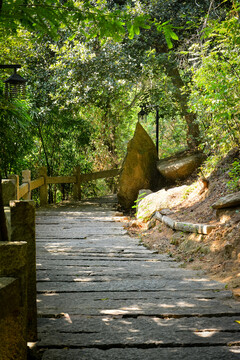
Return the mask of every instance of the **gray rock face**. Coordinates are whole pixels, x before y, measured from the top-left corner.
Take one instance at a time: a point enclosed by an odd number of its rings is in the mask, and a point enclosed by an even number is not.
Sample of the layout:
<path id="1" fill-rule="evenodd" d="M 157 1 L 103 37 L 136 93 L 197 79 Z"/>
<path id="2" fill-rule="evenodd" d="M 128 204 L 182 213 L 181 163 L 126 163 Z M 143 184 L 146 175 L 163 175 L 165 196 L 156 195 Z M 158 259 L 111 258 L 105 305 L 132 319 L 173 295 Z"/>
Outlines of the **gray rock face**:
<path id="1" fill-rule="evenodd" d="M 177 187 L 167 190 L 163 189 L 157 192 L 148 195 L 141 200 L 138 205 L 137 218 L 143 220 L 144 220 L 150 217 L 155 211 L 170 208 L 172 205 L 174 201 L 175 205 L 177 201 L 177 203 L 181 203 L 184 192 L 188 189 L 188 185 L 182 185 L 184 186 Z"/>
<path id="2" fill-rule="evenodd" d="M 162 176 L 168 180 L 172 181 L 181 180 L 186 178 L 191 175 L 194 170 L 201 164 L 204 158 L 204 157 L 201 153 L 188 156 L 177 158 L 175 157 L 171 159 L 165 159 L 158 161 L 157 166 L 157 168 L 159 172 Z"/>
<path id="3" fill-rule="evenodd" d="M 230 194 L 221 198 L 212 205 L 213 208 L 215 209 L 228 208 L 238 206 L 240 205 L 240 190 L 239 192 L 235 192 L 237 193 Z"/>
<path id="4" fill-rule="evenodd" d="M 123 164 L 122 171 L 120 176 L 118 198 L 120 205 L 129 210 L 137 198 L 140 189 L 149 189 L 153 190 L 156 186 L 160 176 L 157 171 L 156 165 L 158 157 L 157 156 L 157 152 L 154 144 L 152 140 L 138 121 L 133 139 L 129 143 L 127 149 L 127 154 Z"/>

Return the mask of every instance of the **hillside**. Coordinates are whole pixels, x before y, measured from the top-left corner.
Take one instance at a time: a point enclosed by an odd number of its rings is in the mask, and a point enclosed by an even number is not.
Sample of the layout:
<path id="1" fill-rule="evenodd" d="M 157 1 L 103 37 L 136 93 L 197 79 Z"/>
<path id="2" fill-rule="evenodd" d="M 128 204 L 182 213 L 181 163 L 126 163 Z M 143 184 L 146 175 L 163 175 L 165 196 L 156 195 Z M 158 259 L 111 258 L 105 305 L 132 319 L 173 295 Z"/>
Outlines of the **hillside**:
<path id="1" fill-rule="evenodd" d="M 174 213 L 170 216 L 175 220 L 196 223 L 214 224 L 216 227 L 209 235 L 193 234 L 173 230 L 157 220 L 149 230 L 149 225 L 138 220 L 130 221 L 127 227 L 130 234 L 138 234 L 143 244 L 147 247 L 161 253 L 167 253 L 178 261 L 181 261 L 183 267 L 195 269 L 201 269 L 205 272 L 212 278 L 227 283 L 226 287 L 231 288 L 236 296 L 240 296 L 240 207 L 225 209 L 216 211 L 211 206 L 215 201 L 229 193 L 229 188 L 227 184 L 230 180 L 229 172 L 230 166 L 236 159 L 240 161 L 240 148 L 235 148 L 229 152 L 227 156 L 215 167 L 215 169 L 208 178 L 208 189 L 203 189 L 202 181 L 197 178 L 197 173 L 184 183 L 190 185 L 189 190 L 181 201 L 173 201 L 171 209 Z M 234 190 L 239 192 L 239 187 Z"/>

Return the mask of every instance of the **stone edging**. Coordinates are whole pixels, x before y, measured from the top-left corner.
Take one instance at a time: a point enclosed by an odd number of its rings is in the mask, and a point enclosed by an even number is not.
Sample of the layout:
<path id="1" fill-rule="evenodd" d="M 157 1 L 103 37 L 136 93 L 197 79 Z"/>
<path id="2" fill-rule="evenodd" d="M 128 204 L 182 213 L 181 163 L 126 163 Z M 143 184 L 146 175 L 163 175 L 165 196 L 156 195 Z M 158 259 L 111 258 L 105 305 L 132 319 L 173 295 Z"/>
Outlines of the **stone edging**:
<path id="1" fill-rule="evenodd" d="M 161 214 L 161 211 L 156 211 L 153 216 L 152 218 L 156 219 L 160 221 L 174 230 L 182 231 L 185 232 L 189 232 L 208 235 L 215 227 L 215 225 L 197 224 L 190 223 L 184 222 L 179 222 L 172 219 L 168 216 Z"/>

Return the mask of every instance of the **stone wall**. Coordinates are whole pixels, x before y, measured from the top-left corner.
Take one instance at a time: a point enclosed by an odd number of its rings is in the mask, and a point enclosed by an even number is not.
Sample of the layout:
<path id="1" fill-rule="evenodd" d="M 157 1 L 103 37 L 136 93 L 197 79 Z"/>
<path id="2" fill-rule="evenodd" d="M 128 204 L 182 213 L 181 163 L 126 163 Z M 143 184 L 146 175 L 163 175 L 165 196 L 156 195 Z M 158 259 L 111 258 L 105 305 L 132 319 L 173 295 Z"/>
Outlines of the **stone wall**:
<path id="1" fill-rule="evenodd" d="M 27 342 L 32 342 L 37 340 L 37 318 L 36 295 L 36 255 L 35 232 L 35 206 L 34 201 L 19 201 L 15 200 L 10 202 L 10 210 L 8 213 L 9 225 L 11 222 L 11 241 L 0 241 L 0 359 L 5 360 L 14 359 L 23 360 L 27 360 Z"/>
<path id="2" fill-rule="evenodd" d="M 27 242 L 0 242 L 0 348 L 1 360 L 7 360 L 11 359 L 26 360 L 27 356 L 26 317 L 27 311 Z"/>

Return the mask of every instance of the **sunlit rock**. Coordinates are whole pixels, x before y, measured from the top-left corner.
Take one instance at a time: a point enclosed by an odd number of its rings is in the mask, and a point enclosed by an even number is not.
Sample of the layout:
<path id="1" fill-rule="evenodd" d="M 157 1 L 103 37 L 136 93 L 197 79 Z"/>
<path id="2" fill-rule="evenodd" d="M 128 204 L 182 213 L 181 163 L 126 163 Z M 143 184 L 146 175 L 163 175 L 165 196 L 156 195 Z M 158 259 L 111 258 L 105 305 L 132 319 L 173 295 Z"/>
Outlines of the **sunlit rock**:
<path id="1" fill-rule="evenodd" d="M 126 157 L 123 164 L 119 182 L 118 200 L 121 206 L 126 209 L 130 209 L 134 205 L 134 201 L 137 199 L 139 190 L 142 189 L 149 189 L 154 190 L 158 183 L 160 176 L 157 171 L 156 165 L 158 158 L 156 148 L 152 140 L 138 121 L 133 139 L 128 144 Z"/>

